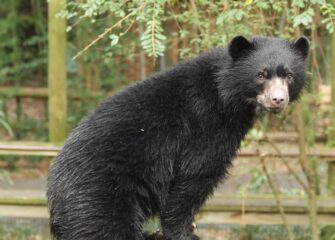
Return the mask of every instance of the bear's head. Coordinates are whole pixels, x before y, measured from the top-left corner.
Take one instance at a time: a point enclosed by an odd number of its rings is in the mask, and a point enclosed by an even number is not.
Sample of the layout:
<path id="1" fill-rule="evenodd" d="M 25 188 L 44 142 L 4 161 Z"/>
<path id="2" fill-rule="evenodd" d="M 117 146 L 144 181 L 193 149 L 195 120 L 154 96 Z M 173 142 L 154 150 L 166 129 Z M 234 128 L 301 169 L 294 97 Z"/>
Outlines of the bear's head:
<path id="1" fill-rule="evenodd" d="M 228 51 L 231 58 L 230 73 L 234 76 L 230 81 L 239 92 L 243 92 L 243 97 L 246 102 L 251 103 L 255 106 L 257 112 L 263 112 L 264 110 L 274 113 L 278 113 L 284 110 L 290 102 L 294 101 L 298 98 L 301 91 L 305 85 L 306 80 L 306 66 L 305 61 L 308 55 L 309 49 L 309 43 L 306 37 L 301 37 L 294 41 L 290 41 L 278 38 L 262 37 L 256 37 L 249 40 L 241 36 L 233 38 L 228 47 Z"/>

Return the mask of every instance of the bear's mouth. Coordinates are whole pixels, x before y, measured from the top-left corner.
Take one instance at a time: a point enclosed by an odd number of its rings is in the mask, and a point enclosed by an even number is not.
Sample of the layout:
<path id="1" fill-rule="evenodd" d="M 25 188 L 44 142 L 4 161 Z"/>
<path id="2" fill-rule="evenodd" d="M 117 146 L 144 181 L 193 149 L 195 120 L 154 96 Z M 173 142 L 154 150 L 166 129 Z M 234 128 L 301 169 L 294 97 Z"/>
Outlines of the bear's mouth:
<path id="1" fill-rule="evenodd" d="M 261 102 L 257 102 L 257 107 L 260 109 L 262 109 L 262 111 L 276 114 L 283 112 L 286 108 L 288 104 L 284 104 L 277 106 L 273 106 L 273 104 L 268 104 L 266 101 L 265 103 Z"/>
<path id="2" fill-rule="evenodd" d="M 261 116 L 265 114 L 265 113 L 269 113 L 278 114 L 284 111 L 286 107 L 285 106 L 283 107 L 278 107 L 264 106 L 262 103 L 258 102 L 257 102 L 256 106 L 255 111 L 258 116 Z"/>
<path id="3" fill-rule="evenodd" d="M 265 107 L 265 109 L 269 112 L 277 114 L 283 111 L 284 109 L 284 107 Z"/>

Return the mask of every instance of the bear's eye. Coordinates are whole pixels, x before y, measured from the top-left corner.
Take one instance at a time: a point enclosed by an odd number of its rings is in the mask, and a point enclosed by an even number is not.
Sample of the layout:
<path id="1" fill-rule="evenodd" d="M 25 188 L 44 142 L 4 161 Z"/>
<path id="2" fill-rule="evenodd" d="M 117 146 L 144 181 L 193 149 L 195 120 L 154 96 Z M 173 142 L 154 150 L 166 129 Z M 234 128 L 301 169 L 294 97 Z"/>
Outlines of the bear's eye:
<path id="1" fill-rule="evenodd" d="M 265 76 L 264 72 L 260 72 L 257 74 L 257 78 L 260 79 L 264 79 L 265 77 Z"/>
<path id="2" fill-rule="evenodd" d="M 286 77 L 289 83 L 291 83 L 293 80 L 293 74 L 292 73 L 288 73 Z"/>

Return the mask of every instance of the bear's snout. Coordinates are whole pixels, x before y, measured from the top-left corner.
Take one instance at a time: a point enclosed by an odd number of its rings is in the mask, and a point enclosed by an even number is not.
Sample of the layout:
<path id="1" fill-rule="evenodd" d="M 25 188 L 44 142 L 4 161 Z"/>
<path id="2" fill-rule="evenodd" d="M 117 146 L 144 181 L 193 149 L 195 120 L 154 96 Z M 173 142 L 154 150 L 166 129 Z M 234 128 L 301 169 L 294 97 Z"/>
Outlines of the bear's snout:
<path id="1" fill-rule="evenodd" d="M 266 110 L 273 113 L 277 113 L 281 112 L 288 106 L 289 100 L 288 84 L 286 83 L 288 82 L 283 79 L 279 78 L 274 78 L 269 80 L 264 83 L 264 87 L 262 93 L 257 96 L 257 102 L 263 106 Z"/>

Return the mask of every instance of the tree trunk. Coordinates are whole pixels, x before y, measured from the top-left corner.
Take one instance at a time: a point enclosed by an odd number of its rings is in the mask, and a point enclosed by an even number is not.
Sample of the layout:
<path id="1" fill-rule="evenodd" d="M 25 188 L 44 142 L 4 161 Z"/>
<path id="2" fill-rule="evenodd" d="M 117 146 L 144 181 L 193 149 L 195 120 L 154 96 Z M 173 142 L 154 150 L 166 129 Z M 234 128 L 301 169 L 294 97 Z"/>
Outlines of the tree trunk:
<path id="1" fill-rule="evenodd" d="M 335 146 L 335 69 L 334 71 L 335 63 L 335 33 L 332 34 L 331 45 L 332 52 L 331 57 L 331 66 L 330 70 L 331 88 L 331 110 L 330 121 L 330 125 L 328 129 L 328 144 L 331 146 Z M 328 175 L 327 184 L 328 194 L 335 194 L 335 161 L 328 163 Z"/>

